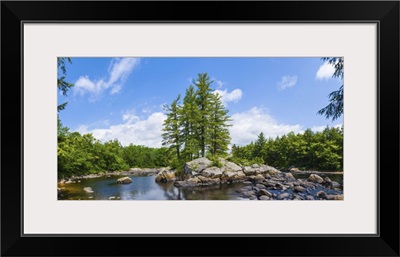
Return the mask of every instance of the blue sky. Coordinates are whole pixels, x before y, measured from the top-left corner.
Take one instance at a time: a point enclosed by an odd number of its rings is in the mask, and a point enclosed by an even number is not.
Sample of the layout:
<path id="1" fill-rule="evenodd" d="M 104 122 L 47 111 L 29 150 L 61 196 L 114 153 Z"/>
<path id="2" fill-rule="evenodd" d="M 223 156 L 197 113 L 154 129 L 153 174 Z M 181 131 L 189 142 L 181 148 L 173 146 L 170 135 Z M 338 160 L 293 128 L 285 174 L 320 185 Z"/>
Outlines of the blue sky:
<path id="1" fill-rule="evenodd" d="M 328 94 L 340 87 L 342 81 L 332 77 L 334 67 L 325 63 L 319 58 L 148 58 L 90 58 L 72 58 L 72 64 L 67 64 L 67 81 L 76 84 L 68 93 L 68 98 L 58 94 L 58 104 L 69 101 L 65 110 L 58 113 L 63 125 L 81 133 L 91 133 L 102 142 L 117 138 L 124 145 L 134 144 L 155 147 L 161 147 L 162 122 L 166 117 L 162 107 L 163 104 L 169 104 L 180 94 L 184 97 L 185 90 L 197 76 L 197 74 L 207 72 L 213 81 L 212 88 L 220 95 L 233 120 L 230 129 L 232 144 L 245 145 L 256 139 L 261 131 L 268 137 L 274 137 L 293 131 L 299 134 L 307 128 L 319 131 L 327 126 L 334 126 L 343 124 L 342 118 L 333 122 L 317 114 L 317 111 L 328 104 Z"/>

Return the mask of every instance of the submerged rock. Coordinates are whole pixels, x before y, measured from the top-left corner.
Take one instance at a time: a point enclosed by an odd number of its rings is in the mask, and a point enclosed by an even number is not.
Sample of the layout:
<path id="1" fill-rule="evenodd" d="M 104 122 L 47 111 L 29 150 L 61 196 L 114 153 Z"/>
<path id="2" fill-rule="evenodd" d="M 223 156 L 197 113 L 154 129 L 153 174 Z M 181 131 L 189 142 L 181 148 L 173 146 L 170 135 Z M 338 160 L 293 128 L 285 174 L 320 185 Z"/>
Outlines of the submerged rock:
<path id="1" fill-rule="evenodd" d="M 133 180 L 131 178 L 127 177 L 122 177 L 124 178 L 119 178 L 117 181 L 118 184 L 128 184 L 133 182 Z"/>
<path id="2" fill-rule="evenodd" d="M 87 193 L 94 193 L 94 192 L 91 187 L 84 187 L 83 190 Z"/>

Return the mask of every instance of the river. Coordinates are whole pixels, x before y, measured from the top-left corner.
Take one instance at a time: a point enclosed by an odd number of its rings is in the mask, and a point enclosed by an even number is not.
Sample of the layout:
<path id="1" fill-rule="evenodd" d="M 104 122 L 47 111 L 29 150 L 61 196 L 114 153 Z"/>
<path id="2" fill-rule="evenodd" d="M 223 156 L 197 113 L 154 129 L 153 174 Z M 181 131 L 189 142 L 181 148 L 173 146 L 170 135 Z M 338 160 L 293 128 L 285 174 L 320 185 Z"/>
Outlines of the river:
<path id="1" fill-rule="evenodd" d="M 62 193 L 58 197 L 59 200 L 108 200 L 112 199 L 119 200 L 247 200 L 240 197 L 237 190 L 245 186 L 249 185 L 249 182 L 216 185 L 200 188 L 178 188 L 173 185 L 173 182 L 165 183 L 155 183 L 155 176 L 127 176 L 134 180 L 132 184 L 116 184 L 117 179 L 126 176 L 118 176 L 116 175 L 108 177 L 103 177 L 75 180 L 76 183 L 66 184 L 58 184 L 58 188 L 62 188 Z M 343 185 L 343 175 L 327 175 L 333 180 Z M 292 174 L 297 178 L 307 178 L 310 174 L 296 174 Z M 82 189 L 89 186 L 93 191 L 93 193 L 87 193 Z"/>

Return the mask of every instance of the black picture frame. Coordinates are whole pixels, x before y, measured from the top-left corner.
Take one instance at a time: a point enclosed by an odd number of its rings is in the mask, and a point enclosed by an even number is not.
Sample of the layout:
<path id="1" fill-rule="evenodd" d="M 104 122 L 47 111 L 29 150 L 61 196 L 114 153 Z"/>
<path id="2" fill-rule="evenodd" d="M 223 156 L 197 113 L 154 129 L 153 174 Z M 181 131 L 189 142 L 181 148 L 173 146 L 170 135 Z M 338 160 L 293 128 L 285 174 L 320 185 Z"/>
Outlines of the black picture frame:
<path id="1" fill-rule="evenodd" d="M 399 256 L 399 30 L 399 1 L 314 1 L 198 2 L 179 2 L 169 1 L 153 2 L 117 1 L 113 2 L 99 1 L 62 2 L 58 1 L 27 2 L 21 1 L 1 1 L 1 8 L 1 189 L 1 256 L 120 256 L 131 255 L 154 256 L 199 256 L 203 255 L 236 256 Z M 21 170 L 23 166 L 22 152 L 23 146 L 22 93 L 22 25 L 27 22 L 94 22 L 105 23 L 110 21 L 125 22 L 292 22 L 305 22 L 374 23 L 378 24 L 378 133 L 377 137 L 378 153 L 378 233 L 374 235 L 245 235 L 153 235 L 127 236 L 105 235 L 25 236 L 22 231 L 22 206 L 21 193 L 22 185 Z M 333 35 L 329 40 L 340 40 L 340 35 Z M 192 249 L 188 252 L 182 250 L 182 244 Z"/>

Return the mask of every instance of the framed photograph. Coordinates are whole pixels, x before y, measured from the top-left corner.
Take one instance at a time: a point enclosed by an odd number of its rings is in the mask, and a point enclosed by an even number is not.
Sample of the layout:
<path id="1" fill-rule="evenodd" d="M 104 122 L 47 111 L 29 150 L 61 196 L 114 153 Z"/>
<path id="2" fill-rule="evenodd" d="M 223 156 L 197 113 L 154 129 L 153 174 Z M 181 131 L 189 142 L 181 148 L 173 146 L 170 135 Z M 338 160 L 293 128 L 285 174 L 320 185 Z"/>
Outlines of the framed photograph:
<path id="1" fill-rule="evenodd" d="M 399 256 L 399 1 L 354 1 L 292 2 L 286 1 L 224 2 L 102 2 L 21 2 L 3 1 L 1 5 L 2 37 L 1 93 L 2 97 L 1 255 L 12 256 L 158 255 L 323 256 Z M 191 245 L 191 252 L 182 251 L 182 245 Z M 215 243 L 229 241 L 226 246 Z"/>

